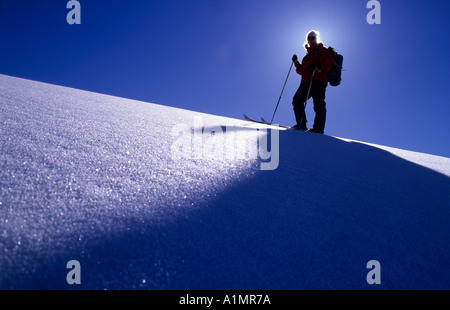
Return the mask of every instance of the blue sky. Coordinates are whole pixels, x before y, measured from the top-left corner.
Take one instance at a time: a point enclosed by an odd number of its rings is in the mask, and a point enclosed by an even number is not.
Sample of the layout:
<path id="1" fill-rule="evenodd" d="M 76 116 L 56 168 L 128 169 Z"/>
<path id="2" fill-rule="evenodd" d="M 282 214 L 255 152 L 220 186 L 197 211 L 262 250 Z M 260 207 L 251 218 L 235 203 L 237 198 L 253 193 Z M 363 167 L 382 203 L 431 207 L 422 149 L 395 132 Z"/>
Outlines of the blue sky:
<path id="1" fill-rule="evenodd" d="M 160 104 L 237 118 L 244 113 L 256 118 L 262 116 L 270 119 L 288 71 L 292 54 L 304 55 L 303 42 L 308 29 L 320 30 L 325 45 L 331 45 L 344 55 L 344 68 L 342 86 L 327 89 L 328 119 L 326 129 L 327 134 L 450 157 L 450 60 L 449 56 L 450 3 L 446 1 L 381 1 L 381 25 L 367 25 L 366 0 L 337 1 L 333 0 L 300 1 L 286 0 L 191 0 L 132 1 L 81 0 L 81 25 L 68 25 L 66 21 L 66 1 L 0 0 L 0 73 Z M 291 102 L 301 78 L 292 72 L 274 122 L 290 125 L 295 123 Z M 311 104 L 306 110 L 312 127 L 313 113 Z"/>

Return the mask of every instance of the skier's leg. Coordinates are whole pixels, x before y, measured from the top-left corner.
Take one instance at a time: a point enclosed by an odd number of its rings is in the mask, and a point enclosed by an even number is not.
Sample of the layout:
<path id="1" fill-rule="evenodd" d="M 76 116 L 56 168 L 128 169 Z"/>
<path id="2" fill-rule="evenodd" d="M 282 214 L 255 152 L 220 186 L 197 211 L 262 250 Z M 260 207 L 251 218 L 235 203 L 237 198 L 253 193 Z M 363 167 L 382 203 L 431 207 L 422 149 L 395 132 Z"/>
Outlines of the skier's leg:
<path id="1" fill-rule="evenodd" d="M 319 133 L 324 133 L 326 118 L 326 112 L 327 114 L 325 99 L 325 95 L 327 84 L 323 82 L 319 81 L 314 81 L 313 86 L 312 92 L 314 108 L 315 113 L 316 113 L 313 127 L 313 131 Z"/>
<path id="2" fill-rule="evenodd" d="M 292 102 L 296 120 L 298 127 L 303 130 L 307 130 L 306 124 L 307 122 L 304 105 L 307 94 L 309 83 L 302 83 L 295 94 L 293 98 L 293 102 Z"/>

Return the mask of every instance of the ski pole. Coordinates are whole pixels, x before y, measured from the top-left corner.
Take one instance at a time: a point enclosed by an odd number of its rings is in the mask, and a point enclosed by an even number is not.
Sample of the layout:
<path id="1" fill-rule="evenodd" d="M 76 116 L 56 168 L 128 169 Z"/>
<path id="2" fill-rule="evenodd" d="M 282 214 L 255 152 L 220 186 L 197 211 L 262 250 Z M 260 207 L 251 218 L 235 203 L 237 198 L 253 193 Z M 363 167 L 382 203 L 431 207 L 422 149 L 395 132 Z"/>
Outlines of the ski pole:
<path id="1" fill-rule="evenodd" d="M 294 63 L 294 61 L 292 61 L 289 71 L 287 76 L 283 87 L 277 104 L 270 123 L 271 125 L 273 122 L 274 117 L 275 115 L 280 102 L 286 85 L 289 77 L 290 75 L 291 70 Z"/>
<path id="2" fill-rule="evenodd" d="M 307 94 L 304 106 L 304 114 L 303 112 L 302 117 L 299 125 L 300 127 L 303 121 L 303 116 L 305 115 L 306 111 L 305 111 L 309 97 L 312 86 L 314 76 L 317 69 L 314 69 L 312 75 L 311 80 Z"/>

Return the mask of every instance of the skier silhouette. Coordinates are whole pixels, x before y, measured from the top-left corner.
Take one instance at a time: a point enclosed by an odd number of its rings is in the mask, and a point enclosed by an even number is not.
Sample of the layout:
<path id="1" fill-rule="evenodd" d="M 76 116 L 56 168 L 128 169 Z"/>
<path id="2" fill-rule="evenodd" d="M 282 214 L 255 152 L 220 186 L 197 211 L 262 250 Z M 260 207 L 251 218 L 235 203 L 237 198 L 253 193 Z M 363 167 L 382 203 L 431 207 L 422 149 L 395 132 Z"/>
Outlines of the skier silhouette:
<path id="1" fill-rule="evenodd" d="M 333 59 L 331 54 L 319 39 L 320 32 L 313 30 L 307 34 L 306 41 L 304 46 L 307 53 L 303 58 L 301 64 L 296 54 L 293 55 L 292 60 L 295 65 L 297 73 L 302 76 L 300 85 L 293 98 L 293 107 L 297 124 L 292 128 L 305 131 L 309 130 L 306 125 L 307 121 L 305 113 L 305 103 L 309 98 L 313 98 L 314 111 L 316 113 L 313 126 L 309 131 L 320 134 L 324 133 L 326 118 L 326 109 L 325 96 L 326 88 L 328 84 L 327 75 L 331 69 L 333 64 Z"/>

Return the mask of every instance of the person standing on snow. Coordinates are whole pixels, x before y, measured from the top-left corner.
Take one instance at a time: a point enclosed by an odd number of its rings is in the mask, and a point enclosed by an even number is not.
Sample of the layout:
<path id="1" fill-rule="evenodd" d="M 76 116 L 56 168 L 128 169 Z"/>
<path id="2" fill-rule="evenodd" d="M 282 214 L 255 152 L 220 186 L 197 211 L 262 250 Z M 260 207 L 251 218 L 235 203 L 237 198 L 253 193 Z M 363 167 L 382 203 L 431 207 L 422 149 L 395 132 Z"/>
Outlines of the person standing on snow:
<path id="1" fill-rule="evenodd" d="M 300 64 L 296 54 L 293 55 L 292 60 L 295 65 L 297 73 L 302 76 L 300 86 L 295 94 L 293 98 L 293 107 L 297 124 L 292 127 L 295 129 L 306 131 L 308 130 L 306 126 L 307 121 L 305 113 L 305 103 L 309 98 L 313 98 L 314 111 L 316 113 L 313 126 L 309 131 L 316 133 L 323 134 L 325 129 L 326 113 L 325 92 L 328 84 L 327 75 L 331 69 L 333 64 L 333 59 L 331 54 L 319 39 L 319 32 L 312 30 L 307 35 L 306 41 L 304 46 L 307 52 Z"/>

